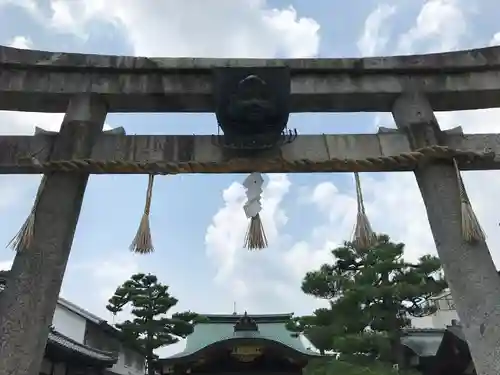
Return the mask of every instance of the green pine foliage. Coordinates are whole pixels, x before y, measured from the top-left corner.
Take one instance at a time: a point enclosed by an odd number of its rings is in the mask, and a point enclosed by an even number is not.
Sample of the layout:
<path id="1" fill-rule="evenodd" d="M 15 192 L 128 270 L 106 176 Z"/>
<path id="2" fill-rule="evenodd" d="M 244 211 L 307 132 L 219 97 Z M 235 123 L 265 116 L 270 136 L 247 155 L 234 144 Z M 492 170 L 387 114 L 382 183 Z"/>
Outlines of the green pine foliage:
<path id="1" fill-rule="evenodd" d="M 387 235 L 378 235 L 377 245 L 368 249 L 359 249 L 350 241 L 332 251 L 333 263 L 322 265 L 318 270 L 306 273 L 301 287 L 305 293 L 328 301 L 330 307 L 315 310 L 311 316 L 297 317 L 288 323 L 288 329 L 296 334 L 303 333 L 321 353 L 329 351 L 336 353 L 337 361 L 328 362 L 329 369 L 339 365 L 338 373 L 347 374 L 364 374 L 364 368 L 392 369 L 395 363 L 401 369 L 404 365 L 403 351 L 399 340 L 403 329 L 410 326 L 410 317 L 421 317 L 435 312 L 431 304 L 427 303 L 430 297 L 441 292 L 447 285 L 442 275 L 441 266 L 438 258 L 430 255 L 423 256 L 413 264 L 403 259 L 404 244 L 391 242 Z M 390 374 L 390 372 L 367 372 L 371 374 Z"/>
<path id="2" fill-rule="evenodd" d="M 159 283 L 155 275 L 139 273 L 134 275 L 117 288 L 114 294 L 109 300 L 106 308 L 114 314 L 122 312 L 124 307 L 128 305 L 131 307 L 132 320 L 127 320 L 115 325 L 131 344 L 138 345 L 144 350 L 149 375 L 155 375 L 153 363 L 156 359 L 155 350 L 164 346 L 173 344 L 193 333 L 194 325 L 201 318 L 195 313 L 190 311 L 166 315 L 179 301 L 168 293 L 168 286 Z"/>

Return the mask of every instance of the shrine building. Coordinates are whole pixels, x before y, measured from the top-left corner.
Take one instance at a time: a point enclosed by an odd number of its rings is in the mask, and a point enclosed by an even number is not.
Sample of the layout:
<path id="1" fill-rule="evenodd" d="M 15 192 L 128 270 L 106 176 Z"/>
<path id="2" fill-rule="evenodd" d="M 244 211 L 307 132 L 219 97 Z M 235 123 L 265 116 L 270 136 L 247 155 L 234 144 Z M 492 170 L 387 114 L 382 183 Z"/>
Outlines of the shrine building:
<path id="1" fill-rule="evenodd" d="M 293 314 L 245 315 L 206 315 L 204 321 L 196 325 L 193 333 L 187 338 L 185 350 L 170 357 L 158 360 L 157 371 L 162 375 L 207 374 L 255 373 L 264 374 L 301 374 L 303 369 L 311 359 L 321 357 L 320 354 L 306 348 L 300 339 L 287 330 L 285 324 L 291 318 Z"/>

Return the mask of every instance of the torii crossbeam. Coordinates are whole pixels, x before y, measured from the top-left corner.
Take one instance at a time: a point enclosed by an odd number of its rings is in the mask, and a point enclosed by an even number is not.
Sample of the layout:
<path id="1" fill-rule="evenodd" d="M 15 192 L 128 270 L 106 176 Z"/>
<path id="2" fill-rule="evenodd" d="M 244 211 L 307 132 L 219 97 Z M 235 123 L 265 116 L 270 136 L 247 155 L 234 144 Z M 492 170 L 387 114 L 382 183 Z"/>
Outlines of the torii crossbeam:
<path id="1" fill-rule="evenodd" d="M 136 135 L 132 136 L 105 134 L 99 136 L 88 158 L 73 158 L 65 160 L 55 160 L 50 153 L 57 140 L 57 133 L 53 132 L 34 136 L 0 136 L 0 174 L 36 174 L 59 171 L 68 172 L 84 172 L 94 174 L 139 174 L 220 173 L 248 173 L 257 171 L 264 173 L 290 172 L 297 173 L 366 171 L 371 172 L 394 171 L 413 171 L 419 163 L 436 159 L 447 159 L 454 157 L 458 159 L 462 170 L 481 170 L 500 169 L 500 137 L 496 134 L 463 135 L 459 127 L 443 134 L 443 142 L 438 146 L 428 146 L 418 150 L 412 149 L 406 135 L 402 131 L 394 130 L 388 133 L 340 135 L 298 135 L 294 142 L 261 154 L 256 157 L 235 158 L 225 154 L 221 148 L 214 144 L 214 136 L 194 135 L 172 135 L 160 136 Z"/>

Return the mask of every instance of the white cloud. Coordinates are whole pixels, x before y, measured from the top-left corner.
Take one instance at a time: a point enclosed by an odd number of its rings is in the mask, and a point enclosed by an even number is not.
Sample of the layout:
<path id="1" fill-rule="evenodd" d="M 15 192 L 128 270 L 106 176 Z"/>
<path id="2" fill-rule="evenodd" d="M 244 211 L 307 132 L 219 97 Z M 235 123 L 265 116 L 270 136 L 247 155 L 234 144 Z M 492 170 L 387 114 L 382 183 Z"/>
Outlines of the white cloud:
<path id="1" fill-rule="evenodd" d="M 31 49 L 33 44 L 31 40 L 28 38 L 24 36 L 15 36 L 9 44 L 12 47 L 22 49 Z"/>
<path id="2" fill-rule="evenodd" d="M 40 113 L 28 112 L 0 111 L 0 135 L 33 135 L 36 127 L 51 131 L 59 131 L 64 115 L 60 113 Z M 40 180 L 38 176 L 0 176 L 0 212 L 12 209 L 20 199 L 34 199 L 36 192 L 36 186 Z M 24 49 L 29 49 L 34 48 L 30 38 L 18 34 L 7 43 L 8 46 Z M 104 129 L 108 131 L 111 127 L 106 123 Z"/>
<path id="3" fill-rule="evenodd" d="M 272 174 L 265 177 L 269 181 L 264 188 L 262 204 L 263 210 L 261 215 L 264 227 L 269 243 L 269 248 L 258 251 L 249 251 L 243 248 L 243 238 L 250 221 L 244 216 L 243 206 L 245 199 L 244 188 L 240 183 L 234 183 L 222 192 L 224 206 L 214 215 L 213 220 L 207 229 L 205 239 L 207 254 L 217 268 L 216 282 L 226 291 L 233 300 L 238 301 L 238 312 L 247 309 L 252 312 L 291 311 L 298 313 L 307 313 L 312 306 L 318 306 L 322 303 L 300 293 L 300 283 L 305 272 L 317 267 L 329 258 L 329 242 L 325 242 L 323 236 L 306 243 L 291 244 L 288 236 L 284 235 L 283 229 L 289 220 L 283 206 L 290 205 L 288 196 L 291 186 L 288 176 L 284 174 Z"/>
<path id="4" fill-rule="evenodd" d="M 111 23 L 125 34 L 135 54 L 153 56 L 260 57 L 304 57 L 317 55 L 319 46 L 319 25 L 312 19 L 299 16 L 294 8 L 273 9 L 263 0 L 221 0 L 216 3 L 190 0 L 179 1 L 135 0 L 49 0 L 49 11 L 41 10 L 42 3 L 32 0 L 17 0 L 16 4 L 25 8 L 42 23 L 55 31 L 85 38 L 96 22 Z M 241 248 L 247 224 L 242 208 L 244 193 L 241 185 L 234 183 L 223 191 L 224 206 L 216 213 L 205 237 L 208 255 L 217 267 L 217 279 L 235 299 L 245 301 L 248 307 L 278 306 L 282 302 L 300 308 L 298 301 L 305 301 L 297 288 L 304 272 L 329 259 L 329 250 L 351 235 L 355 212 L 354 188 L 348 191 L 341 190 L 332 183 L 326 182 L 309 189 L 308 204 L 316 208 L 322 224 L 313 229 L 309 237 L 294 243 L 283 229 L 288 220 L 283 201 L 291 188 L 287 175 L 271 175 L 264 192 L 263 219 L 271 248 L 257 253 L 250 253 Z M 389 38 L 390 23 L 397 19 L 398 9 L 388 5 L 378 6 L 367 19 L 357 46 L 363 55 L 440 51 L 459 48 L 468 31 L 465 12 L 457 0 L 429 0 L 423 5 L 412 26 L 400 36 Z M 407 256 L 413 258 L 420 254 L 435 251 L 419 190 L 411 173 L 362 175 L 368 214 L 376 230 L 390 233 L 394 239 L 407 243 Z M 491 245 L 499 244 L 496 213 L 500 208 L 493 198 L 500 187 L 498 176 L 493 172 L 474 173 L 467 173 L 465 179 L 476 211 L 484 224 Z M 57 131 L 63 115 L 3 112 L 0 116 L 0 128 L 2 134 L 30 134 L 35 125 Z M 500 129 L 496 119 L 500 117 L 498 110 L 438 114 L 443 129 L 462 125 L 467 132 L 494 132 Z M 137 265 L 134 257 L 123 256 L 103 263 L 91 277 L 102 290 L 102 296 L 109 296 L 108 292 L 132 273 Z M 11 44 L 25 48 L 32 47 L 27 37 L 15 37 Z M 107 275 L 99 275 L 99 269 L 105 269 Z M 381 120 L 392 122 L 384 115 Z M 0 0 L 0 6 L 9 0 Z M 387 46 L 396 46 L 388 52 Z M 312 304 L 308 300 L 307 311 Z"/>
<path id="5" fill-rule="evenodd" d="M 314 228 L 309 237 L 295 243 L 287 241 L 284 228 L 277 226 L 278 238 L 274 237 L 282 246 L 272 246 L 268 251 L 276 254 L 259 260 L 265 264 L 266 273 L 264 281 L 250 275 L 245 275 L 237 265 L 238 261 L 246 265 L 247 253 L 238 251 L 241 247 L 239 240 L 234 243 L 221 238 L 218 242 L 227 246 L 218 246 L 221 258 L 226 259 L 223 271 L 239 281 L 246 279 L 245 285 L 252 285 L 252 289 L 246 293 L 259 293 L 261 298 L 271 295 L 296 299 L 302 297 L 297 287 L 305 272 L 330 259 L 329 250 L 351 237 L 355 220 L 356 206 L 354 184 L 348 191 L 340 190 L 333 182 L 323 182 L 312 188 L 300 190 L 307 195 L 298 200 L 315 206 L 322 223 Z M 406 259 L 413 260 L 424 254 L 436 252 L 420 191 L 417 186 L 413 173 L 381 173 L 376 175 L 366 173 L 361 176 L 367 213 L 376 231 L 390 234 L 393 240 L 406 243 Z M 456 0 L 429 0 L 423 5 L 409 30 L 397 36 L 387 39 L 385 20 L 392 16 L 397 19 L 394 8 L 384 5 L 377 7 L 367 19 L 358 47 L 363 54 L 379 54 L 385 46 L 393 45 L 394 49 L 386 53 L 424 53 L 461 48 L 464 34 L 467 30 L 466 12 Z M 500 201 L 494 199 L 500 189 L 500 174 L 496 172 L 468 172 L 463 175 L 473 206 L 487 234 L 491 250 L 500 246 L 498 229 Z M 436 113 L 442 129 L 449 129 L 460 125 L 468 133 L 500 132 L 500 111 L 496 109 L 489 110 Z M 215 215 L 217 232 L 221 234 L 235 227 L 235 221 L 228 218 L 237 217 L 244 196 L 239 192 L 239 201 L 234 206 L 234 214 L 230 214 L 229 203 Z M 376 125 L 395 127 L 390 114 L 376 116 Z M 278 280 L 288 280 L 288 287 L 281 285 L 271 271 L 279 267 L 286 270 Z M 493 259 L 499 264 L 500 252 L 492 250 Z M 255 284 L 265 282 L 268 286 L 267 290 L 261 290 Z M 238 226 L 241 233 L 245 225 L 241 222 Z M 207 233 L 211 233 L 215 229 L 211 227 Z M 227 220 L 217 220 L 224 216 Z"/>
<path id="6" fill-rule="evenodd" d="M 111 23 L 125 32 L 136 54 L 151 56 L 192 56 L 215 57 L 272 57 L 277 55 L 284 55 L 288 57 L 302 57 L 316 55 L 319 45 L 319 24 L 312 19 L 299 16 L 293 6 L 281 9 L 272 8 L 263 0 L 220 0 L 216 3 L 191 0 L 178 1 L 174 0 L 157 1 L 149 0 L 138 2 L 134 0 L 50 0 L 50 12 L 44 12 L 40 3 L 35 17 L 60 32 L 69 33 L 85 38 L 92 21 Z M 27 1 L 20 6 L 27 6 L 33 14 L 33 2 Z"/>
<path id="7" fill-rule="evenodd" d="M 495 33 L 489 43 L 490 46 L 495 46 L 500 45 L 500 32 L 496 32 L 498 33 Z"/>
<path id="8" fill-rule="evenodd" d="M 207 247 L 207 254 L 217 263 L 218 271 L 216 278 L 219 282 L 226 282 L 231 278 L 241 276 L 237 271 L 248 262 L 254 254 L 242 249 L 245 233 L 249 222 L 244 214 L 243 207 L 246 198 L 244 187 L 239 183 L 235 182 L 222 192 L 224 206 L 213 216 L 213 221 L 207 229 L 205 240 Z M 269 181 L 264 188 L 262 203 L 263 209 L 261 216 L 267 238 L 271 247 L 280 245 L 275 242 L 278 236 L 279 229 L 286 223 L 288 219 L 280 206 L 284 197 L 289 192 L 290 182 L 286 175 L 275 174 L 267 176 Z M 233 281 L 234 288 L 232 288 L 237 297 L 243 297 L 247 294 L 248 288 L 244 280 L 238 279 Z"/>
<path id="9" fill-rule="evenodd" d="M 464 4 L 457 0 L 428 0 L 422 7 L 416 19 L 415 25 L 399 37 L 396 54 L 410 54 L 423 51 L 428 52 L 448 51 L 460 48 L 460 44 L 467 31 L 467 24 Z"/>
<path id="10" fill-rule="evenodd" d="M 380 174 L 376 180 L 365 178 L 369 181 L 363 185 L 368 194 L 367 210 L 375 230 L 390 233 L 394 239 L 407 243 L 406 256 L 411 259 L 428 252 L 436 253 L 420 192 L 412 173 L 399 173 L 395 174 Z M 467 28 L 465 12 L 457 1 L 430 0 L 425 3 L 416 19 L 416 23 L 410 30 L 399 37 L 399 52 L 409 53 L 439 51 L 462 48 L 461 42 Z M 487 234 L 492 256 L 496 264 L 500 265 L 500 252 L 497 250 L 500 244 L 498 229 L 500 202 L 494 198 L 500 188 L 500 175 L 497 171 L 463 172 L 466 187 L 474 208 Z M 500 109 L 486 109 L 485 110 L 446 112 L 435 113 L 443 130 L 461 126 L 465 133 L 491 133 L 500 132 Z M 375 126 L 395 127 L 392 117 L 388 114 L 377 115 Z M 493 39 L 498 39 L 497 33 Z"/>
<path id="11" fill-rule="evenodd" d="M 36 13 L 37 9 L 37 4 L 36 0 L 0 0 L 0 6 L 9 5 L 13 5 L 21 7 L 33 14 Z"/>
<path id="12" fill-rule="evenodd" d="M 105 319 L 113 319 L 112 314 L 105 309 L 108 300 L 114 293 L 117 287 L 130 278 L 130 276 L 140 271 L 138 263 L 138 259 L 139 255 L 119 250 L 104 253 L 100 259 L 90 259 L 86 262 L 78 264 L 70 265 L 71 271 L 74 278 L 65 280 L 65 289 L 71 301 L 81 306 L 93 306 L 89 310 L 93 313 Z M 84 277 L 86 281 L 85 289 L 89 290 L 93 290 L 97 293 L 81 293 L 81 281 Z M 126 315 L 120 314 L 120 320 L 128 318 Z M 62 294 L 63 298 L 67 294 Z M 128 310 L 124 312 L 127 314 Z"/>
<path id="13" fill-rule="evenodd" d="M 26 112 L 4 111 L 0 111 L 0 135 L 33 135 L 35 127 L 37 127 L 51 131 L 59 131 L 64 115 L 61 113 L 46 113 Z M 30 38 L 21 35 L 15 37 L 7 43 L 8 46 L 16 48 L 27 49 L 33 49 L 33 44 Z M 105 130 L 109 130 L 110 126 L 106 124 L 105 126 Z"/>
<path id="14" fill-rule="evenodd" d="M 133 49 L 134 54 L 152 56 L 254 57 L 305 57 L 317 55 L 319 46 L 319 25 L 314 19 L 299 16 L 293 7 L 277 8 L 270 7 L 265 0 L 223 0 L 212 2 L 189 0 L 182 1 L 132 0 L 51 0 L 45 3 L 32 0 L 15 1 L 0 0 L 0 7 L 7 3 L 24 8 L 39 24 L 50 32 L 66 33 L 81 38 L 87 38 L 93 26 L 99 23 L 112 24 L 124 34 Z M 256 284 L 248 285 L 248 277 L 234 277 L 230 270 L 244 268 L 244 259 L 235 251 L 241 247 L 247 223 L 241 208 L 241 187 L 235 184 L 225 191 L 226 209 L 215 217 L 213 227 L 206 235 L 210 257 L 219 265 L 218 280 L 231 279 L 234 295 L 243 296 L 256 289 Z M 263 218 L 269 240 L 275 246 L 279 246 L 278 231 L 287 219 L 280 207 L 282 197 L 288 191 L 290 183 L 285 175 L 276 175 L 271 177 L 265 192 Z M 96 272 L 86 272 L 85 277 L 101 291 L 100 296 L 109 296 L 109 291 L 117 286 L 117 280 L 130 275 L 137 265 L 136 259 L 125 256 L 108 261 L 101 259 L 90 260 L 90 264 L 79 265 L 88 271 L 105 269 L 108 276 L 104 277 Z M 0 123 L 10 126 L 0 125 L 0 134 L 32 134 L 34 127 L 38 126 L 50 130 L 58 130 L 63 116 L 58 114 L 0 112 Z M 23 48 L 33 48 L 29 38 L 20 36 L 10 41 L 10 45 Z M 70 285 L 73 281 L 69 280 L 66 289 L 74 302 L 89 306 Z M 231 227 L 224 229 L 222 223 L 231 223 Z M 260 289 L 269 288 L 263 281 Z M 245 259 L 250 259 L 253 254 L 248 254 Z"/>
<path id="15" fill-rule="evenodd" d="M 255 57 L 305 57 L 317 55 L 319 46 L 319 26 L 313 19 L 300 17 L 292 6 L 281 9 L 271 8 L 264 0 L 220 0 L 217 4 L 192 0 L 184 1 L 150 1 L 118 0 L 100 1 L 94 0 L 74 1 L 51 0 L 50 25 L 61 32 L 73 33 L 85 38 L 86 25 L 95 21 L 111 23 L 125 32 L 135 54 L 151 56 Z M 242 268 L 253 254 L 247 254 L 240 250 L 247 224 L 241 207 L 243 190 L 239 184 L 232 184 L 223 194 L 227 206 L 216 215 L 206 235 L 208 254 L 218 266 L 217 280 L 231 280 L 231 293 L 239 297 L 247 296 L 250 290 L 256 290 L 256 284 L 249 285 L 244 272 L 235 277 L 233 271 Z M 286 222 L 286 217 L 279 207 L 283 195 L 288 191 L 289 182 L 286 176 L 275 175 L 271 177 L 265 192 L 263 218 L 269 240 L 277 246 L 278 228 Z"/>
<path id="16" fill-rule="evenodd" d="M 383 53 L 389 39 L 389 30 L 386 29 L 392 24 L 389 23 L 390 17 L 394 15 L 397 7 L 382 3 L 375 8 L 365 20 L 363 32 L 361 38 L 358 40 L 357 45 L 358 49 L 363 56 L 372 56 Z"/>
<path id="17" fill-rule="evenodd" d="M 407 244 L 407 257 L 412 258 L 427 252 L 436 252 L 422 199 L 413 174 L 409 173 L 399 173 L 397 174 L 382 174 L 381 179 L 367 183 L 364 187 L 372 194 L 367 206 L 375 229 L 389 233 L 396 239 Z M 423 6 L 413 27 L 399 38 L 399 52 L 410 53 L 424 53 L 463 48 L 462 39 L 467 29 L 466 18 L 466 11 L 458 1 L 450 0 L 429 0 Z M 487 234 L 494 261 L 500 265 L 500 254 L 497 250 L 500 238 L 497 233 L 499 219 L 497 215 L 500 204 L 494 198 L 500 186 L 500 174 L 494 171 L 463 173 L 468 192 L 475 210 Z M 461 126 L 465 133 L 489 133 L 500 132 L 500 109 L 486 109 L 484 110 L 448 112 L 435 113 L 443 130 Z M 376 125 L 395 127 L 392 117 L 388 113 L 376 117 Z"/>

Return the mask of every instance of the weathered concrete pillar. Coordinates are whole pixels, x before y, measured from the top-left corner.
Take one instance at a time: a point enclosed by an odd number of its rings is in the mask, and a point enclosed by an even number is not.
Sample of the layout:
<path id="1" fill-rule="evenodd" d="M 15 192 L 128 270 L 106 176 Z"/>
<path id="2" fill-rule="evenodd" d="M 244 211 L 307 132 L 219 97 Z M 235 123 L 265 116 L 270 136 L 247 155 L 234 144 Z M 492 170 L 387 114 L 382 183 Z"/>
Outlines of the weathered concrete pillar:
<path id="1" fill-rule="evenodd" d="M 13 263 L 11 276 L 3 293 L 0 309 L 0 375 L 38 375 L 53 316 L 70 252 L 88 178 L 88 174 L 76 174 L 54 173 L 48 177 L 37 207 L 34 240 L 34 245 L 28 250 L 17 254 Z M 56 140 L 52 154 L 53 160 L 88 157 L 96 140 L 101 133 L 107 112 L 107 105 L 98 97 L 85 95 L 76 97 L 70 102 L 59 133 Z"/>
<path id="2" fill-rule="evenodd" d="M 425 204 L 428 218 L 435 242 L 465 335 L 468 342 L 476 369 L 478 375 L 500 375 L 500 277 L 497 272 L 486 243 L 468 244 L 462 240 L 461 229 L 461 213 L 457 178 L 451 162 L 441 162 L 421 166 L 415 170 L 415 176 Z M 443 135 L 430 105 L 424 96 L 414 93 L 401 96 L 395 103 L 393 109 L 393 116 L 398 128 L 406 130 L 412 147 L 417 148 L 439 144 Z"/>

